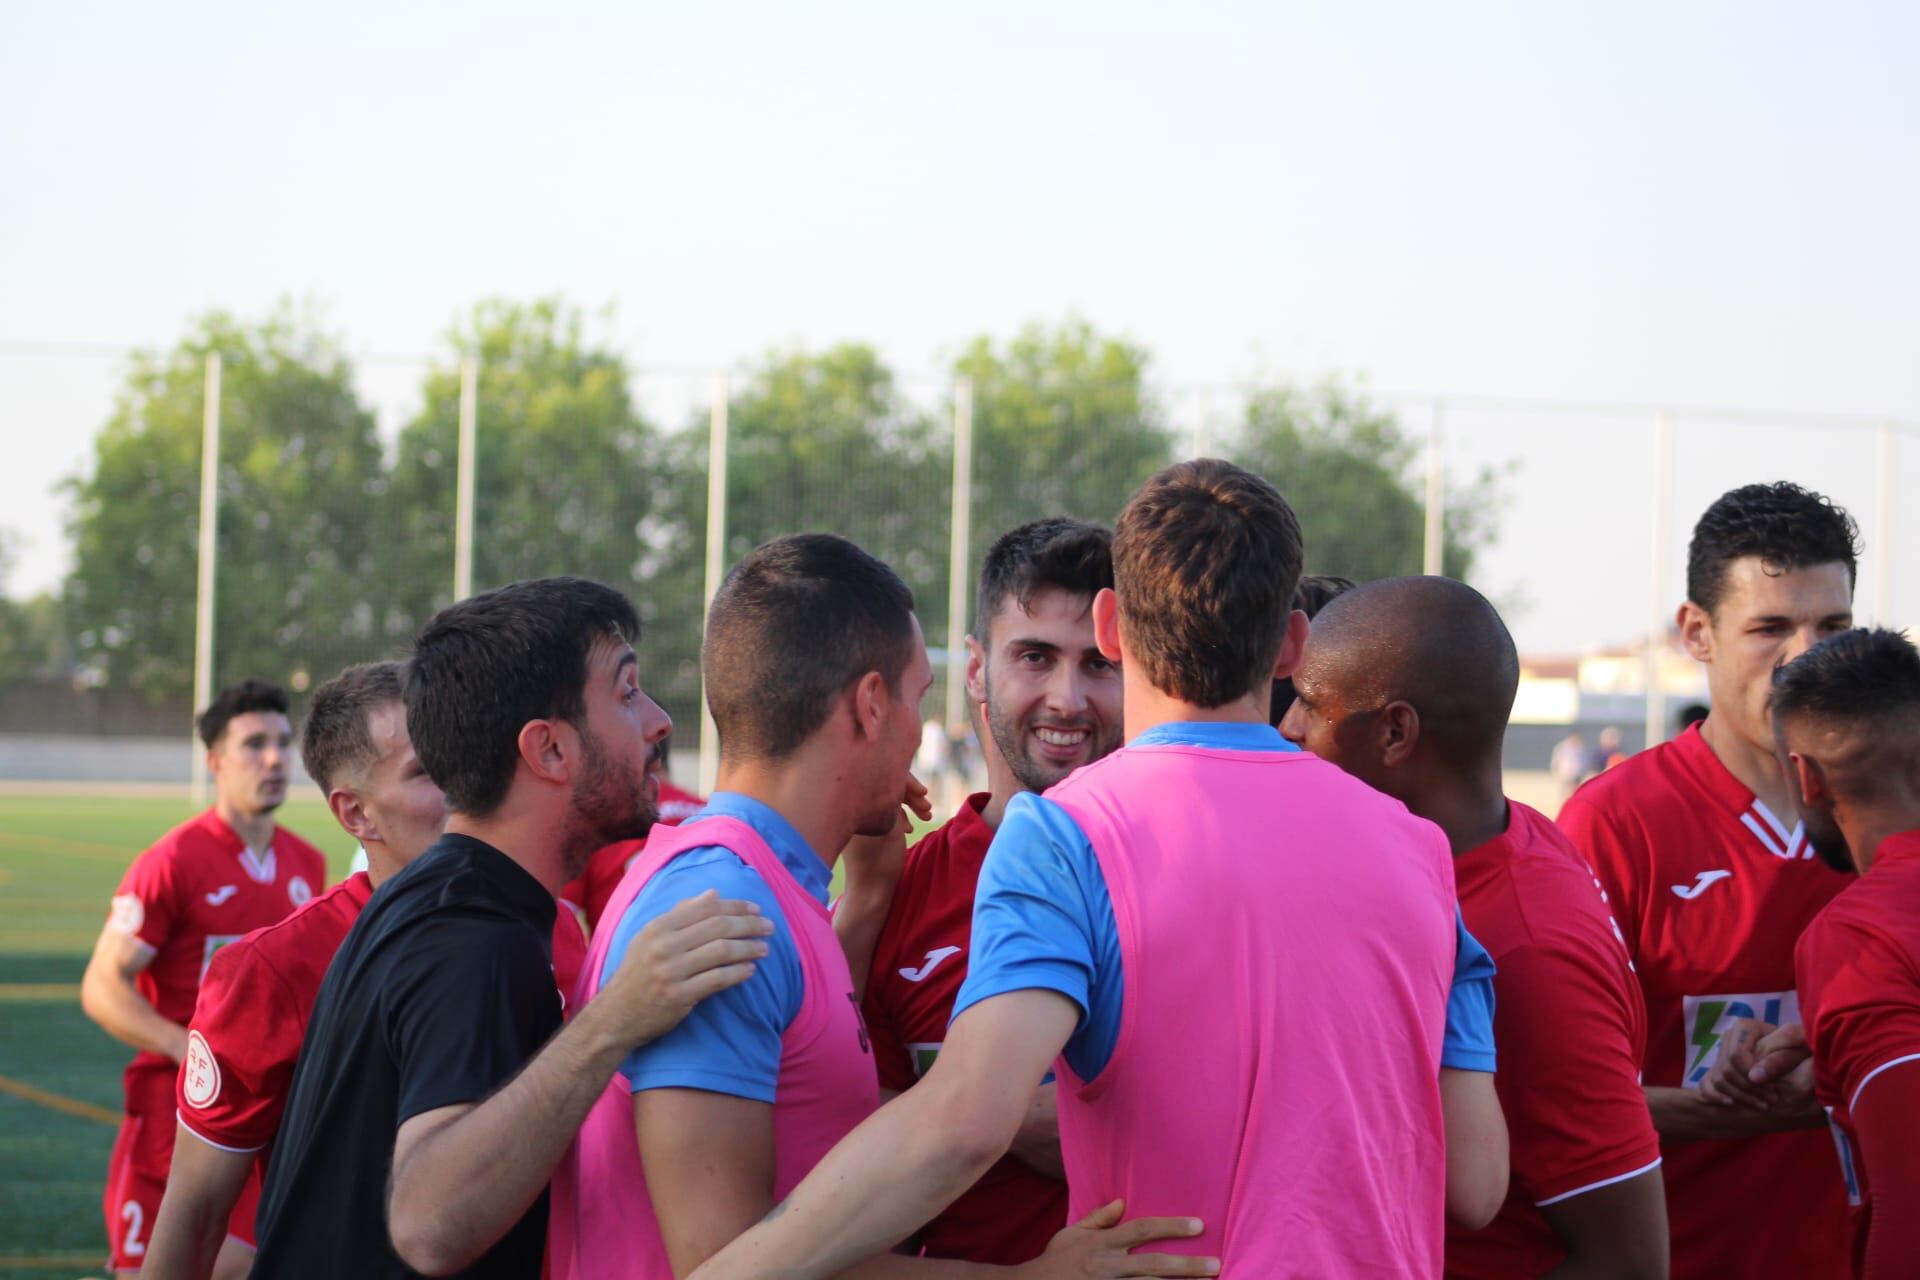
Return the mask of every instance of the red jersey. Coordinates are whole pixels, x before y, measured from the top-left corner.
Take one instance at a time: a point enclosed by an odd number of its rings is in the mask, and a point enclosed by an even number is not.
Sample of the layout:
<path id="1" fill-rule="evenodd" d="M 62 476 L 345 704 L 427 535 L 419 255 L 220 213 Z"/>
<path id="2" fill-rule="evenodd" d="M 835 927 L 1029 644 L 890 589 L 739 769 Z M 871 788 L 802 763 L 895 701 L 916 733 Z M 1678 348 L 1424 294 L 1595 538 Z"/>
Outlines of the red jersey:
<path id="1" fill-rule="evenodd" d="M 1817 860 L 1797 826 L 1791 831 L 1720 763 L 1695 726 L 1676 740 L 1641 753 L 1587 783 L 1563 808 L 1559 824 L 1594 867 L 1623 934 L 1646 1001 L 1648 1033 L 1642 1080 L 1649 1086 L 1697 1088 L 1717 1059 L 1720 1037 L 1735 1019 L 1756 1018 L 1778 1025 L 1801 1019 L 1793 986 L 1793 947 L 1805 926 L 1850 880 Z M 1832 1172 L 1832 1143 L 1819 1132 L 1803 1131 L 1731 1141 L 1701 1141 L 1663 1146 L 1675 1280 L 1774 1274 L 1817 1280 L 1847 1276 L 1846 1204 Z"/>
<path id="2" fill-rule="evenodd" d="M 1495 1038 L 1500 1056 L 1496 1084 L 1510 1139 L 1511 1185 L 1499 1215 L 1481 1232 L 1448 1228 L 1445 1267 L 1449 1277 L 1542 1276 L 1563 1262 L 1566 1254 L 1538 1208 L 1645 1173 L 1660 1164 L 1660 1150 L 1639 1077 L 1646 1036 L 1645 1006 L 1623 943 L 1591 870 L 1553 823 L 1529 807 L 1511 801 L 1508 832 L 1454 859 L 1456 886 L 1465 925 L 1495 961 Z"/>
<path id="3" fill-rule="evenodd" d="M 559 896 L 564 904 L 571 904 L 583 912 L 588 930 L 594 928 L 628 867 L 645 845 L 645 840 L 618 841 L 596 851 L 582 875 L 562 889 Z M 660 822 L 674 826 L 701 810 L 706 801 L 662 778 L 659 783 L 658 805 Z"/>
<path id="4" fill-rule="evenodd" d="M 897 1092 L 907 1090 L 930 1066 L 941 1048 L 956 998 L 967 975 L 974 892 L 994 832 L 980 816 L 988 795 L 971 796 L 949 822 L 911 847 L 876 948 L 863 1004 L 881 1087 Z M 998 1162 L 969 1190 L 915 1237 L 927 1256 L 1014 1266 L 1040 1256 L 1053 1236 L 1067 1225 L 1067 1186 L 1009 1156 Z"/>
<path id="5" fill-rule="evenodd" d="M 325 887 L 325 859 L 317 849 L 282 827 L 276 827 L 268 850 L 252 851 L 227 822 L 210 809 L 170 831 L 132 863 L 113 900 L 109 926 L 131 935 L 154 954 L 149 965 L 136 976 L 136 990 L 167 1020 L 184 1025 L 191 1019 L 201 982 L 216 951 L 249 933 L 283 919 Z M 175 1071 L 175 1063 L 159 1054 L 142 1050 L 128 1068 L 129 1076 L 142 1070 Z"/>
<path id="6" fill-rule="evenodd" d="M 1864 1163 L 1856 1158 L 1860 1146 L 1851 1113 L 1868 1084 L 1887 1068 L 1920 1060 L 1920 831 L 1909 831 L 1883 841 L 1869 871 L 1834 899 L 1804 932 L 1796 950 L 1796 974 L 1804 1029 L 1815 1060 L 1817 1096 L 1828 1108 L 1840 1154 L 1839 1172 L 1854 1212 L 1854 1256 L 1862 1271 L 1874 1196 Z"/>

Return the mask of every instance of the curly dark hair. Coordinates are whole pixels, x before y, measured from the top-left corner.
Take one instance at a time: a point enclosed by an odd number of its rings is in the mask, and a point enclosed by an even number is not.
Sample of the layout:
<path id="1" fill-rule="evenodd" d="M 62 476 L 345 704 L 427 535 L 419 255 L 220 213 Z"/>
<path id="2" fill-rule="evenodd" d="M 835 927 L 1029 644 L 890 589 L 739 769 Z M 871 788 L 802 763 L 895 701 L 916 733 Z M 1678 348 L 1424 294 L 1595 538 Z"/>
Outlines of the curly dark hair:
<path id="1" fill-rule="evenodd" d="M 975 610 L 974 637 L 985 644 L 990 621 L 1010 595 L 1025 609 L 1030 607 L 1034 596 L 1047 588 L 1090 598 L 1101 589 L 1113 587 L 1112 531 L 1102 525 L 1061 517 L 1052 517 L 1026 523 L 1000 536 L 990 547 L 982 566 Z"/>
<path id="2" fill-rule="evenodd" d="M 1789 482 L 1746 485 L 1726 493 L 1710 506 L 1695 526 L 1689 549 L 1687 588 L 1689 600 L 1712 614 L 1722 599 L 1729 565 L 1743 557 L 1759 557 L 1771 572 L 1781 573 L 1831 563 L 1845 564 L 1851 585 L 1856 579 L 1860 542 L 1857 524 L 1849 513 L 1826 497 Z"/>
<path id="3" fill-rule="evenodd" d="M 1773 673 L 1772 708 L 1776 717 L 1808 714 L 1849 719 L 1888 716 L 1911 717 L 1920 712 L 1920 652 L 1902 633 L 1882 628 L 1843 631 L 1819 643 Z"/>
<path id="4" fill-rule="evenodd" d="M 278 685 L 258 678 L 248 678 L 217 692 L 210 704 L 196 718 L 196 729 L 204 745 L 211 750 L 220 739 L 231 720 L 242 714 L 264 711 L 289 714 L 289 701 L 287 695 Z"/>

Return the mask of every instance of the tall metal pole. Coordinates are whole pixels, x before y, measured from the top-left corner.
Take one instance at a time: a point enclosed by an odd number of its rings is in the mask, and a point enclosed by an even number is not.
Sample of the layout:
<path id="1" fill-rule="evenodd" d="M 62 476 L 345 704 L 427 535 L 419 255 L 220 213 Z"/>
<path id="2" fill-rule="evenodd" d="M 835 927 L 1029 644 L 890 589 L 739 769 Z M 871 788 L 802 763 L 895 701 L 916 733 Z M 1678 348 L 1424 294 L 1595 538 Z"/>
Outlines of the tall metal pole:
<path id="1" fill-rule="evenodd" d="M 703 624 L 719 588 L 725 567 L 725 547 L 727 523 L 728 385 L 727 374 L 715 373 L 712 386 L 708 472 L 707 517 L 703 598 Z M 716 785 L 719 757 L 717 732 L 705 695 L 703 669 L 701 685 L 701 724 L 698 789 L 701 795 L 711 794 Z"/>
<path id="2" fill-rule="evenodd" d="M 1878 428 L 1878 494 L 1873 553 L 1875 568 L 1875 615 L 1879 626 L 1895 627 L 1894 596 L 1894 555 L 1895 435 L 1892 422 L 1885 422 Z"/>
<path id="3" fill-rule="evenodd" d="M 477 423 L 477 389 L 478 359 L 470 356 L 462 360 L 460 368 L 460 392 L 457 446 L 454 599 L 462 600 L 472 595 Z"/>
<path id="4" fill-rule="evenodd" d="M 973 435 L 972 389 L 970 379 L 959 377 L 954 386 L 953 463 L 951 502 L 947 645 L 948 655 L 945 710 L 947 732 L 956 733 L 970 719 L 965 696 L 965 646 L 967 606 L 970 594 L 969 553 L 971 519 Z"/>
<path id="5" fill-rule="evenodd" d="M 1654 436 L 1654 491 L 1653 496 L 1646 646 L 1643 661 L 1643 677 L 1645 688 L 1644 721 L 1645 746 L 1650 747 L 1666 740 L 1667 716 L 1660 666 L 1668 635 L 1667 563 L 1672 477 L 1672 446 L 1670 422 L 1666 412 L 1656 414 Z"/>
<path id="6" fill-rule="evenodd" d="M 1443 402 L 1435 400 L 1432 406 L 1432 418 L 1426 453 L 1425 517 L 1422 572 L 1427 575 L 1441 575 L 1444 568 L 1444 521 L 1445 507 L 1442 432 L 1444 409 Z"/>
<path id="7" fill-rule="evenodd" d="M 196 713 L 212 701 L 217 553 L 217 524 L 222 361 L 217 351 L 206 355 L 203 394 L 203 431 L 197 561 L 194 679 L 194 708 Z M 195 737 L 192 747 L 191 794 L 196 809 L 207 804 L 206 749 Z"/>

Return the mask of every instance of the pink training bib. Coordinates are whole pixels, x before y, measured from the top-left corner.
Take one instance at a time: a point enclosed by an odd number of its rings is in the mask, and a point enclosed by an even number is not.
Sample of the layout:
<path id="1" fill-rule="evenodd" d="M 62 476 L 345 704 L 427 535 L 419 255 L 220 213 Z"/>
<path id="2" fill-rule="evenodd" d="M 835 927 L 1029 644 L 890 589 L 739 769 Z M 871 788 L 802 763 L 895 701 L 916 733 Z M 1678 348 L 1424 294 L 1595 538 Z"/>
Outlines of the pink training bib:
<path id="1" fill-rule="evenodd" d="M 1439 1276 L 1442 1267 L 1445 1160 L 1438 1072 L 1457 939 L 1450 849 L 1439 829 L 1311 754 L 1158 744 L 1124 749 L 1078 772 L 1048 793 L 1088 835 L 1112 897 L 1123 971 L 1122 1021 L 1111 1059 L 1091 1084 L 1060 1063 L 1059 1118 L 1074 1219 L 1118 1197 L 1129 1215 L 1193 1214 L 1207 1223 L 1204 1237 L 1154 1248 L 1221 1257 L 1226 1278 Z"/>
<path id="2" fill-rule="evenodd" d="M 826 907 L 799 885 L 756 831 L 738 819 L 715 816 L 677 827 L 656 825 L 643 852 L 629 868 L 602 915 L 572 1007 L 581 1007 L 596 994 L 617 924 L 646 883 L 675 857 L 690 849 L 720 846 L 737 855 L 768 883 L 783 914 L 800 960 L 805 985 L 801 1008 L 785 1032 L 773 1116 L 775 1151 L 774 1202 L 782 1200 L 829 1150 L 879 1105 L 875 1070 L 844 954 L 832 929 Z M 674 1280 L 647 1188 L 635 1131 L 632 1098 L 623 1075 L 614 1074 L 553 1178 L 550 1223 L 550 1275 L 580 1280 L 634 1277 L 643 1280 Z"/>

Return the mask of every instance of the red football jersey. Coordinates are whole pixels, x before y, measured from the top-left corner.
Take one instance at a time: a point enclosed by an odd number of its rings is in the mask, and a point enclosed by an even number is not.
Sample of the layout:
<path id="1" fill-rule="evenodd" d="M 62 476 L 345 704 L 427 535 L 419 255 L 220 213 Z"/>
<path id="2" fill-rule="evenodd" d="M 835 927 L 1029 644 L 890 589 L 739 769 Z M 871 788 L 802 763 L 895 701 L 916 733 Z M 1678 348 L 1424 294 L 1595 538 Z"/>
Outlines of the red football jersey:
<path id="1" fill-rule="evenodd" d="M 1465 925 L 1495 961 L 1495 1035 L 1499 1057 L 1496 1085 L 1510 1136 L 1511 1182 L 1508 1197 L 1494 1221 L 1478 1233 L 1448 1227 L 1445 1274 L 1452 1277 L 1542 1276 L 1564 1261 L 1564 1251 L 1538 1208 L 1647 1172 L 1660 1163 L 1660 1150 L 1639 1078 L 1646 1036 L 1645 1005 L 1622 941 L 1590 868 L 1551 821 L 1525 805 L 1511 802 L 1507 833 L 1454 859 L 1456 886 Z"/>
<path id="2" fill-rule="evenodd" d="M 973 902 L 979 874 L 994 833 L 980 816 L 988 795 L 971 796 L 948 823 L 920 839 L 911 849 L 876 947 L 863 1004 L 881 1087 L 902 1092 L 924 1074 L 937 1056 L 968 968 Z M 1013 1266 L 1034 1259 L 1067 1223 L 1067 1186 L 1008 1156 L 997 1163 L 969 1190 L 914 1238 L 928 1256 Z"/>
<path id="3" fill-rule="evenodd" d="M 373 891 L 365 872 L 353 875 L 293 915 L 224 949 L 209 967 L 190 1029 L 188 1052 L 178 1074 L 176 1098 L 181 1123 L 208 1144 L 232 1151 L 265 1151 L 278 1130 L 297 1055 L 326 969 Z"/>
<path id="4" fill-rule="evenodd" d="M 1717 1059 L 1720 1037 L 1735 1019 L 1758 1018 L 1777 1025 L 1800 1020 L 1793 984 L 1793 947 L 1805 926 L 1850 880 L 1816 859 L 1798 827 L 1790 830 L 1719 762 L 1695 726 L 1676 740 L 1632 757 L 1586 784 L 1563 808 L 1559 825 L 1594 866 L 1626 942 L 1646 1001 L 1648 1033 L 1642 1080 L 1649 1086 L 1697 1088 Z M 1737 1140 L 1664 1145 L 1674 1280 L 1769 1274 L 1836 1280 L 1848 1274 L 1846 1211 L 1827 1135 L 1805 1131 Z"/>
<path id="5" fill-rule="evenodd" d="M 582 875 L 562 889 L 559 896 L 563 902 L 578 907 L 583 913 L 589 930 L 597 926 L 600 916 L 631 862 L 644 846 L 645 840 L 629 840 L 608 845 L 596 851 Z M 704 808 L 705 800 L 662 779 L 659 784 L 659 822 L 676 825 Z"/>
<path id="6" fill-rule="evenodd" d="M 154 953 L 150 965 L 137 976 L 136 988 L 161 1016 L 184 1026 L 192 1017 L 201 981 L 215 952 L 254 930 L 273 924 L 306 903 L 325 887 L 325 859 L 317 849 L 282 827 L 276 827 L 270 848 L 258 854 L 211 808 L 166 834 L 132 863 L 113 900 L 109 925 L 133 936 Z M 144 1068 L 174 1071 L 174 1064 L 162 1055 L 144 1051 L 136 1056 L 128 1071 Z"/>
<path id="7" fill-rule="evenodd" d="M 1854 1211 L 1854 1256 L 1862 1263 L 1873 1203 L 1866 1167 L 1856 1157 L 1858 1140 L 1851 1113 L 1866 1086 L 1887 1068 L 1920 1060 L 1920 831 L 1909 831 L 1882 842 L 1870 871 L 1836 897 L 1805 931 L 1796 950 L 1796 972 L 1805 1032 L 1815 1059 L 1817 1095 L 1829 1110 L 1840 1155 L 1839 1173 Z"/>

